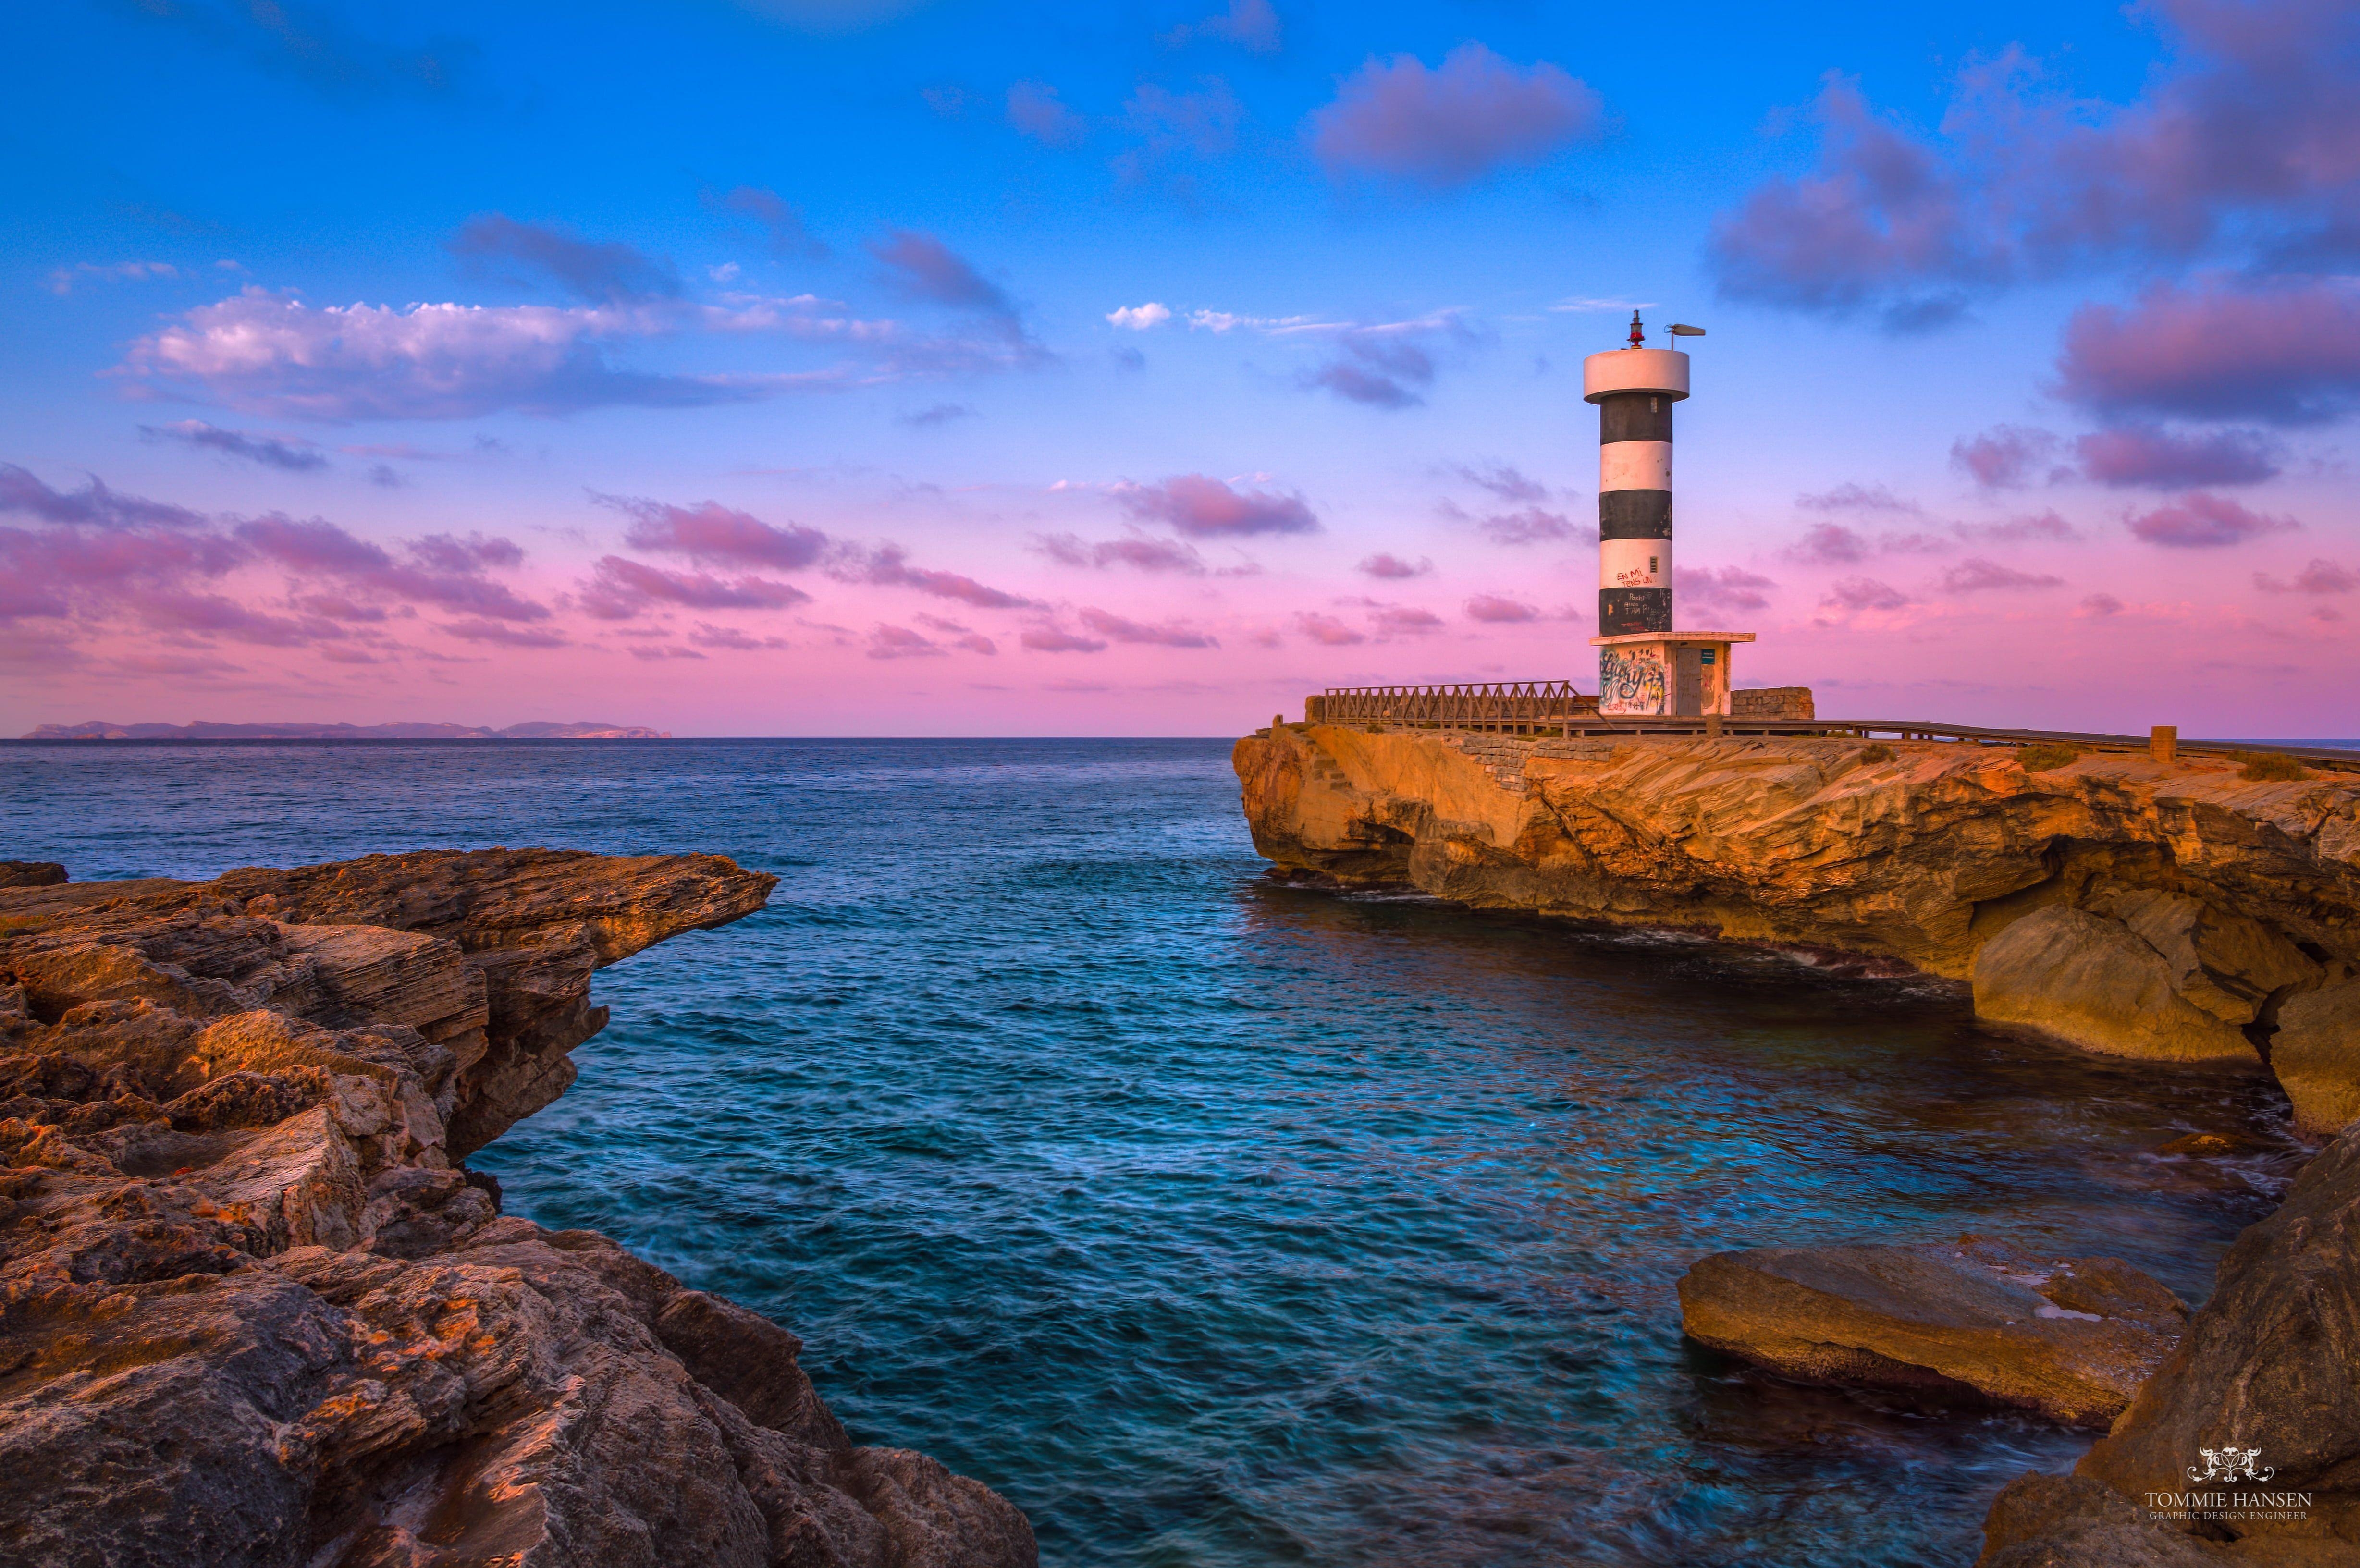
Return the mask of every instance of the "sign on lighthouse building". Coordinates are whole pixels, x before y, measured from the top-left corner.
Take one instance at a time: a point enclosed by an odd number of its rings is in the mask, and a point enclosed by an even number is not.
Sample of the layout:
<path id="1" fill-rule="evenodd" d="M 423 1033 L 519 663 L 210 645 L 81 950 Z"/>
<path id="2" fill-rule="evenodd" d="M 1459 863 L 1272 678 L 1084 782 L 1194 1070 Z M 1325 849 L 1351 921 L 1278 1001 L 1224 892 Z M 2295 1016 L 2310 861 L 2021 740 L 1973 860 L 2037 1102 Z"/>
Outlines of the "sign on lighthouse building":
<path id="1" fill-rule="evenodd" d="M 1584 400 L 1599 406 L 1601 421 L 1599 635 L 1590 640 L 1600 650 L 1600 713 L 1606 715 L 1699 716 L 1730 713 L 1732 645 L 1754 641 L 1754 633 L 1677 630 L 1674 614 L 1673 534 L 1673 408 L 1690 395 L 1689 357 L 1684 351 L 1646 349 L 1641 318 L 1633 311 L 1628 347 L 1589 355 L 1584 362 Z M 1700 329 L 1674 326 L 1674 335 L 1702 335 Z"/>

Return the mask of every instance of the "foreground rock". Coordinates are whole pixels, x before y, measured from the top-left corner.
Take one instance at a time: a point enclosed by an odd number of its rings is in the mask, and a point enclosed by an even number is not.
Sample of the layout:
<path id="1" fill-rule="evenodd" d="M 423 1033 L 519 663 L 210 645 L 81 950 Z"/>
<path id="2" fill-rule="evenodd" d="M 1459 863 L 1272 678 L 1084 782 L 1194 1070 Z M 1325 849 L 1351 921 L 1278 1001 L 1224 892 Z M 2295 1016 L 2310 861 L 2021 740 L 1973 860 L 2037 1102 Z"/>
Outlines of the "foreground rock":
<path id="1" fill-rule="evenodd" d="M 1292 724 L 1239 741 L 1233 756 L 1257 848 L 1286 872 L 1348 884 L 1404 883 L 1462 902 L 1611 922 L 1684 926 L 1725 937 L 1859 953 L 1972 983 L 1983 1017 L 2083 1049 L 2148 1059 L 2263 1063 L 2278 1069 L 2302 1131 L 2329 1135 L 2360 1114 L 2360 776 L 2338 772 L 2283 782 L 2246 780 L 2237 762 L 2191 755 L 2169 764 L 2124 753 L 2091 753 L 2061 768 L 2027 772 L 2009 747 L 1801 738 L 1530 739 Z"/>
<path id="2" fill-rule="evenodd" d="M 591 972 L 656 942 L 759 909 L 775 880 L 716 856 L 605 857 L 545 851 L 388 855 L 290 871 L 239 870 L 213 883 L 41 884 L 0 893 L 0 1557 L 12 1564 L 303 1564 L 307 1568 L 721 1564 L 919 1568 L 1032 1563 L 1023 1517 L 990 1490 L 912 1452 L 853 1446 L 799 1368 L 795 1337 L 758 1315 L 690 1289 L 591 1232 L 551 1232 L 498 1214 L 497 1189 L 453 1160 L 559 1094 L 574 1077 L 566 1054 L 606 1021 L 587 999 Z"/>
<path id="3" fill-rule="evenodd" d="M 2278 1213 L 2243 1233 L 2219 1266 L 2215 1293 L 2193 1316 L 2184 1336 L 2108 1435 L 2065 1477 L 2027 1475 L 2004 1491 L 1987 1523 L 1983 1568 L 2035 1568 L 2045 1563 L 2225 1563 L 2300 1565 L 2360 1563 L 2360 1128 L 2352 1129 L 2304 1169 Z M 2298 1505 L 2191 1509 L 2199 1518 L 2151 1520 L 2149 1496 L 2300 1496 Z M 2267 1479 L 2202 1480 L 2216 1456 L 2230 1449 L 2258 1452 L 2250 1470 Z"/>
<path id="4" fill-rule="evenodd" d="M 2047 1260 L 1973 1237 L 1956 1244 L 1761 1248 L 1714 1255 L 1699 1261 L 1678 1283 L 1685 1332 L 1699 1342 L 1802 1380 L 1994 1402 L 2030 1410 L 2068 1424 L 2103 1428 L 2116 1416 L 2178 1340 L 2188 1311 L 2165 1287 L 2115 1258 Z"/>

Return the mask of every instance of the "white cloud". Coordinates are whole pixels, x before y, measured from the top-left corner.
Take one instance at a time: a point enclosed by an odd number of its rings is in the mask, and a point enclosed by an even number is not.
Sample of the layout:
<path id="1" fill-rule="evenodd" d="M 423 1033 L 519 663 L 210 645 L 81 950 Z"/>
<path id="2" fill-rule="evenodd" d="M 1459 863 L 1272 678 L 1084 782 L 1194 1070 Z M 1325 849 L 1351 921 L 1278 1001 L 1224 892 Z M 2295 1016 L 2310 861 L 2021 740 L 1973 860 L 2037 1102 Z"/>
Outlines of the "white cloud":
<path id="1" fill-rule="evenodd" d="M 1105 317 L 1115 327 L 1134 331 L 1147 331 L 1172 319 L 1172 310 L 1161 302 L 1149 301 L 1141 305 L 1119 308 Z"/>

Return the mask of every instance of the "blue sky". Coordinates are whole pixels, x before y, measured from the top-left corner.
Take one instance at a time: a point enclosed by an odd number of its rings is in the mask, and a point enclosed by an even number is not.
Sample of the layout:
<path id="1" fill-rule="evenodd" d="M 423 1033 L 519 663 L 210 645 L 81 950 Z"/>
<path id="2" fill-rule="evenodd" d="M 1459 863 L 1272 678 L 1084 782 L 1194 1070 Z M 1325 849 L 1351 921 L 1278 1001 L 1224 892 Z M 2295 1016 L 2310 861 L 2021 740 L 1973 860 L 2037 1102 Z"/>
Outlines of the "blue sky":
<path id="1" fill-rule="evenodd" d="M 1741 681 L 1813 683 L 1823 709 L 1995 722 L 2294 733 L 2353 727 L 2335 667 L 2359 562 L 2342 432 L 2360 386 L 2360 137 L 2351 8 L 2309 4 L 1651 8 L 1635 36 L 1570 5 L 1196 4 L 1034 10 L 980 4 L 402 6 L 115 0 L 45 7 L 18 20 L 0 307 L 0 497 L 13 576 L 5 724 L 106 717 L 609 718 L 697 733 L 1221 733 L 1331 682 L 1590 674 L 1595 423 L 1578 396 L 1580 356 L 1615 344 L 1629 309 L 1708 324 L 1680 432 L 1681 617 L 1760 630 Z"/>

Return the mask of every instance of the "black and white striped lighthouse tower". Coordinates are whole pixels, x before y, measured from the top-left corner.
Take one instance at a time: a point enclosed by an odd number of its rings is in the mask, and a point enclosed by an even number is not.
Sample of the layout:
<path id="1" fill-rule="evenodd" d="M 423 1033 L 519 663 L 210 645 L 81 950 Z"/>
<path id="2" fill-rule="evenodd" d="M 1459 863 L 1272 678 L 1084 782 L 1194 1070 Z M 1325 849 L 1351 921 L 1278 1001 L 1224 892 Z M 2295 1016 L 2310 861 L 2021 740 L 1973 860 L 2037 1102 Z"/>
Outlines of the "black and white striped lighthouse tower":
<path id="1" fill-rule="evenodd" d="M 1753 642 L 1754 633 L 1677 629 L 1674 615 L 1672 455 L 1673 404 L 1689 396 L 1689 357 L 1679 351 L 1647 349 L 1638 312 L 1633 310 L 1627 347 L 1590 355 L 1584 361 L 1584 397 L 1601 408 L 1599 635 L 1590 640 L 1600 648 L 1600 713 L 1666 717 L 1727 715 L 1732 711 L 1732 657 L 1735 645 Z M 1673 325 L 1674 337 L 1702 335 L 1698 327 Z"/>
<path id="2" fill-rule="evenodd" d="M 1584 361 L 1584 395 L 1601 412 L 1599 634 L 1607 637 L 1672 630 L 1672 463 L 1673 404 L 1689 396 L 1689 355 L 1676 350 L 1647 350 L 1639 316 L 1634 310 L 1628 347 L 1590 355 Z"/>

